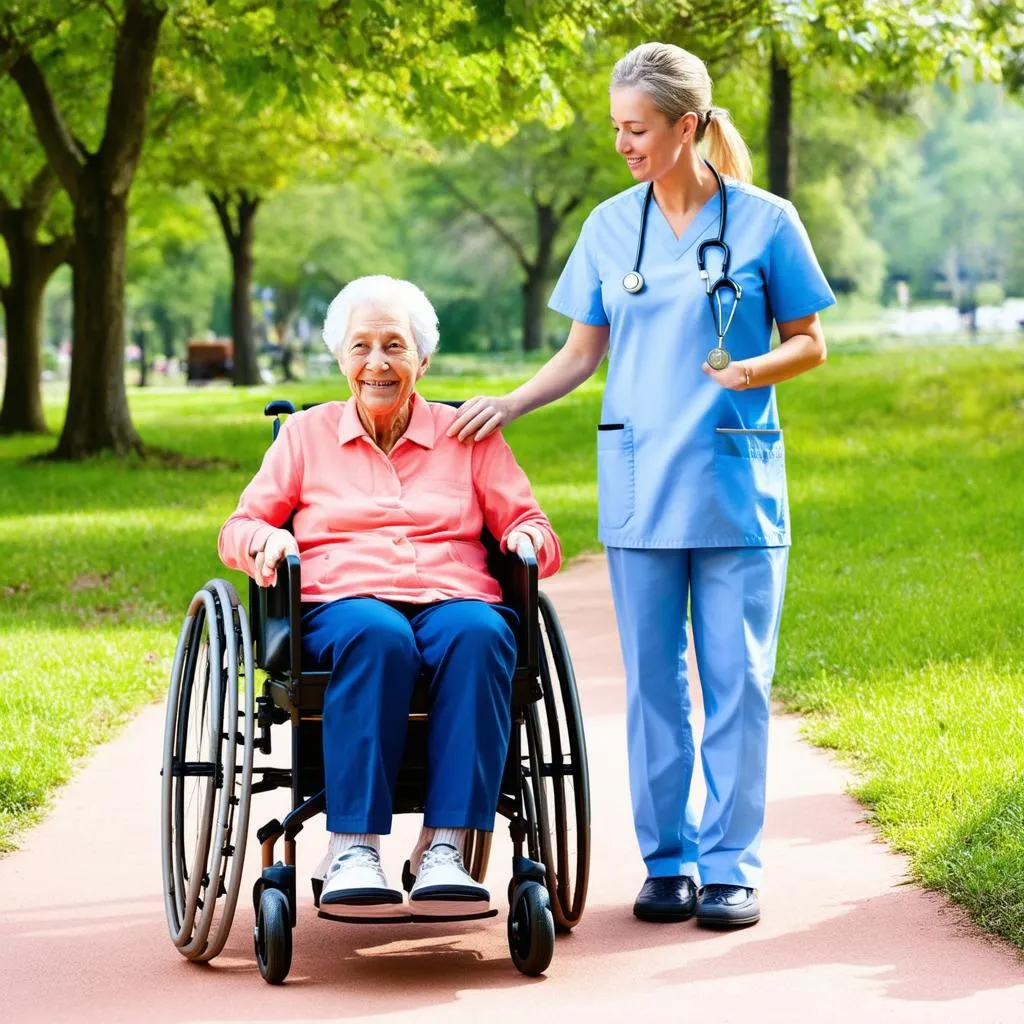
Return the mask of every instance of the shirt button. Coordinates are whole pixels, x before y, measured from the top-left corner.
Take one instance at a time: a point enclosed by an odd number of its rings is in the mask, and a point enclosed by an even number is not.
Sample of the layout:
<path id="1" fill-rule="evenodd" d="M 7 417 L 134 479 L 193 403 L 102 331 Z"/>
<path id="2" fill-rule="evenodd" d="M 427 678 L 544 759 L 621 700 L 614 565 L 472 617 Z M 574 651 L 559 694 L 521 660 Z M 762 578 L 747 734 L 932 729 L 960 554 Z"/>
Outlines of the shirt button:
<path id="1" fill-rule="evenodd" d="M 393 544 L 397 545 L 401 543 L 403 538 L 399 537 L 395 537 L 394 539 L 393 537 Z"/>

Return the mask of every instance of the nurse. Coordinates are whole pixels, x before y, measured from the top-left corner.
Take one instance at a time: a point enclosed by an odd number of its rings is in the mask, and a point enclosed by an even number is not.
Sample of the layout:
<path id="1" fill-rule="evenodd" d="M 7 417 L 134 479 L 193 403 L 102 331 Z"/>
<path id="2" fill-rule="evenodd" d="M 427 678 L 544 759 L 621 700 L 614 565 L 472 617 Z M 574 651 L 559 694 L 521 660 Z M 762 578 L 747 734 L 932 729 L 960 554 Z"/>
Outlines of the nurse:
<path id="1" fill-rule="evenodd" d="M 674 45 L 647 43 L 632 50 L 614 67 L 609 98 L 616 148 L 638 184 L 601 203 L 589 214 L 549 304 L 573 321 L 566 344 L 530 381 L 504 397 L 477 398 L 465 404 L 449 433 L 477 441 L 517 417 L 565 395 L 592 375 L 607 352 L 610 362 L 597 435 L 600 539 L 605 543 L 626 676 L 629 764 L 635 828 L 648 876 L 633 906 L 637 918 L 652 921 L 696 920 L 709 927 L 740 927 L 758 922 L 769 710 L 790 539 L 783 442 L 773 386 L 822 364 L 827 352 L 817 313 L 835 301 L 792 203 L 752 186 L 750 153 L 725 111 L 712 105 L 711 80 L 701 59 Z M 692 793 L 695 753 L 686 659 L 688 606 L 706 719 L 700 750 L 707 792 L 702 808 Z M 721 236 L 728 250 L 705 244 Z M 782 343 L 771 347 L 773 321 Z"/>

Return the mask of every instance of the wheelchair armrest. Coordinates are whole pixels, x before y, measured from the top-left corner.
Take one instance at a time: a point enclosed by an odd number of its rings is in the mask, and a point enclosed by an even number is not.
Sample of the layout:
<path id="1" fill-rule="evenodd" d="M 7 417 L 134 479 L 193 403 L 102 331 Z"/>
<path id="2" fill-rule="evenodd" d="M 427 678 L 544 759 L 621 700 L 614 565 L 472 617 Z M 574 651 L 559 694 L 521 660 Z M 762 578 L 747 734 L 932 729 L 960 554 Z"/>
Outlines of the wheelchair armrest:
<path id="1" fill-rule="evenodd" d="M 538 563 L 533 548 L 527 545 L 521 551 L 504 553 L 496 550 L 492 552 L 490 569 L 501 586 L 504 603 L 518 614 L 519 624 L 517 668 L 526 670 L 533 676 L 539 671 L 538 651 L 539 641 Z"/>
<path id="2" fill-rule="evenodd" d="M 301 665 L 301 570 L 299 556 L 287 555 L 285 564 L 279 567 L 275 584 L 268 588 L 260 587 L 250 579 L 250 600 L 257 665 L 273 675 L 289 671 L 294 679 L 298 677 Z"/>

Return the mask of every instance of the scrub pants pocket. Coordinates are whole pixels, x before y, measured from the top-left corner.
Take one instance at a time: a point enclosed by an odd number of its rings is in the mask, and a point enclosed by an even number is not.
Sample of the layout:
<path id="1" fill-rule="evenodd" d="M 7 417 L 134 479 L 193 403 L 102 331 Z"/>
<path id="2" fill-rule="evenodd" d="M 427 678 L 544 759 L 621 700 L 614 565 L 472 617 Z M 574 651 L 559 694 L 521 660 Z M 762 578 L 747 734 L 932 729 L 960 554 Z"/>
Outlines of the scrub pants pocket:
<path id="1" fill-rule="evenodd" d="M 781 430 L 747 430 L 718 428 L 715 435 L 715 476 L 719 511 L 726 524 L 749 541 L 763 540 L 766 535 L 785 530 L 787 504 L 784 443 Z"/>
<path id="2" fill-rule="evenodd" d="M 634 513 L 635 503 L 635 456 L 632 425 L 627 423 L 621 424 L 599 424 L 597 438 L 599 509 L 599 526 L 614 529 L 622 527 Z"/>

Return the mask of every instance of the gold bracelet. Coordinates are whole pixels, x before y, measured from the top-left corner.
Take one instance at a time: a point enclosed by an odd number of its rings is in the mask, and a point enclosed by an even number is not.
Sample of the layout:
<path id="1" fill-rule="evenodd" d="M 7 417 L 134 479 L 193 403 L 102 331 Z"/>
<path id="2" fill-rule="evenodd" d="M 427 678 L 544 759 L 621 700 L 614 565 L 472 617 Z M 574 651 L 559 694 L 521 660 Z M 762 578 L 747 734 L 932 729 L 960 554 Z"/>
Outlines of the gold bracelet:
<path id="1" fill-rule="evenodd" d="M 745 388 L 749 388 L 751 385 L 751 373 L 749 367 L 743 365 L 743 369 L 745 381 Z"/>

